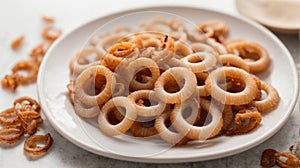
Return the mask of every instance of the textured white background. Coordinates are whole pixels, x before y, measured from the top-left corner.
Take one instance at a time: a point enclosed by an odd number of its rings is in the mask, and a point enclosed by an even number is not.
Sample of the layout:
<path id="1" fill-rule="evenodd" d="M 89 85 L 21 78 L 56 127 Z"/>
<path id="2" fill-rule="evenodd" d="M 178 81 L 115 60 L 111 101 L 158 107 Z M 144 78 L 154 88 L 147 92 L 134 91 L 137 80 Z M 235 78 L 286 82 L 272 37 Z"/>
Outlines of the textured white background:
<path id="1" fill-rule="evenodd" d="M 27 59 L 29 58 L 28 54 L 32 48 L 41 41 L 40 33 L 44 26 L 40 18 L 44 15 L 48 15 L 56 18 L 56 25 L 62 29 L 64 33 L 68 32 L 75 28 L 92 19 L 115 11 L 154 4 L 193 4 L 193 6 L 212 8 L 228 12 L 233 14 L 237 14 L 233 0 L 163 0 L 111 0 L 107 1 L 99 0 L 18 0 L 0 0 L 0 78 L 9 73 L 11 68 L 18 60 Z M 295 141 L 297 134 L 300 121 L 298 105 L 287 124 L 274 136 L 262 144 L 258 146 L 240 154 L 220 159 L 202 162 L 179 164 L 166 164 L 162 165 L 154 164 L 145 164 L 120 161 L 106 158 L 92 154 L 72 144 L 57 133 L 46 121 L 40 132 L 51 132 L 55 142 L 49 153 L 45 156 L 37 160 L 30 160 L 23 154 L 23 142 L 12 148 L 0 148 L 0 168 L 20 168 L 26 167 L 30 168 L 41 167 L 84 167 L 88 168 L 97 167 L 177 167 L 231 167 L 235 168 L 240 167 L 259 167 L 260 156 L 262 151 L 266 148 L 273 148 L 283 151 L 287 151 L 290 145 Z M 20 87 L 17 93 L 13 94 L 0 89 L 0 95 L 6 99 L 0 99 L 0 110 L 10 107 L 15 98 L 25 95 L 37 98 L 36 89 L 36 84 L 25 87 Z M 299 38 L 295 35 L 283 35 L 277 34 L 287 47 L 295 58 L 299 57 Z M 20 51 L 16 52 L 11 51 L 10 46 L 11 41 L 22 34 L 26 35 L 26 40 L 25 44 Z"/>

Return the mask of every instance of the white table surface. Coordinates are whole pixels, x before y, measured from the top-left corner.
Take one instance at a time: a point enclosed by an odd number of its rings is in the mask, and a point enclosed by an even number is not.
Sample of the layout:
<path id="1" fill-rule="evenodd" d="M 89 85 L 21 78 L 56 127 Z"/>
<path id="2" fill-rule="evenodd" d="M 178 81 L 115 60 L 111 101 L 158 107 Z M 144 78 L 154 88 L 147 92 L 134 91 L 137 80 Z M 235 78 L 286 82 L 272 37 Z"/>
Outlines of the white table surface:
<path id="1" fill-rule="evenodd" d="M 57 26 L 62 29 L 64 33 L 68 32 L 86 22 L 92 19 L 115 11 L 154 4 L 184 4 L 188 3 L 194 6 L 212 8 L 238 15 L 233 0 L 153 0 L 109 0 L 107 1 L 99 0 L 27 0 L 0 0 L 0 78 L 9 73 L 11 68 L 17 61 L 29 58 L 28 54 L 33 47 L 41 41 L 40 33 L 44 26 L 41 20 L 42 16 L 47 15 L 55 17 Z M 0 168 L 12 168 L 59 167 L 84 167 L 88 168 L 99 167 L 195 167 L 231 167 L 235 168 L 240 167 L 259 167 L 261 154 L 264 149 L 269 148 L 273 148 L 280 151 L 287 151 L 289 147 L 296 140 L 300 121 L 299 109 L 297 105 L 287 124 L 276 134 L 268 140 L 261 144 L 249 150 L 239 154 L 219 159 L 201 162 L 177 164 L 150 164 L 126 162 L 107 158 L 96 155 L 86 151 L 72 144 L 55 131 L 46 120 L 40 132 L 50 132 L 54 139 L 54 144 L 48 154 L 37 160 L 31 160 L 27 158 L 23 152 L 23 143 L 11 148 L 0 148 Z M 0 100 L 0 110 L 10 107 L 15 99 L 21 96 L 30 96 L 37 99 L 36 86 L 37 85 L 33 84 L 25 87 L 21 86 L 15 94 L 0 89 L 0 95 L 5 95 L 6 99 Z M 289 35 L 277 34 L 290 51 L 294 58 L 299 58 L 299 37 L 296 35 Z M 22 34 L 26 35 L 26 40 L 25 44 L 19 52 L 13 52 L 10 48 L 11 41 Z"/>

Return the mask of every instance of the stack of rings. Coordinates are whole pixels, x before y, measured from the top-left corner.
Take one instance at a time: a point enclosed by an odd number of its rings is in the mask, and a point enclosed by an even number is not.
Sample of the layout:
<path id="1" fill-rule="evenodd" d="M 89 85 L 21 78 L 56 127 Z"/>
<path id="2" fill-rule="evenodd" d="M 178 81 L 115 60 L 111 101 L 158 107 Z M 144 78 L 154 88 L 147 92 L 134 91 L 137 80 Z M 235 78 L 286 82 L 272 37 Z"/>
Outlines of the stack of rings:
<path id="1" fill-rule="evenodd" d="M 222 135 L 229 136 L 248 133 L 258 127 L 262 121 L 262 113 L 266 113 L 275 109 L 279 102 L 279 95 L 272 85 L 259 79 L 255 74 L 266 70 L 271 62 L 267 50 L 257 43 L 241 40 L 226 40 L 229 29 L 228 25 L 223 21 L 214 21 L 202 23 L 198 25 L 201 30 L 185 26 L 182 21 L 175 19 L 168 20 L 161 18 L 156 18 L 148 22 L 144 22 L 137 30 L 126 27 L 116 28 L 116 31 L 103 33 L 92 38 L 90 47 L 83 50 L 72 59 L 70 67 L 74 77 L 67 86 L 70 99 L 74 103 L 75 111 L 80 117 L 91 118 L 97 117 L 98 127 L 105 134 L 111 136 L 117 136 L 121 134 L 126 134 L 141 137 L 157 136 L 173 145 L 183 145 L 192 140 L 206 140 Z M 92 61 L 87 57 L 94 53 L 97 58 Z"/>

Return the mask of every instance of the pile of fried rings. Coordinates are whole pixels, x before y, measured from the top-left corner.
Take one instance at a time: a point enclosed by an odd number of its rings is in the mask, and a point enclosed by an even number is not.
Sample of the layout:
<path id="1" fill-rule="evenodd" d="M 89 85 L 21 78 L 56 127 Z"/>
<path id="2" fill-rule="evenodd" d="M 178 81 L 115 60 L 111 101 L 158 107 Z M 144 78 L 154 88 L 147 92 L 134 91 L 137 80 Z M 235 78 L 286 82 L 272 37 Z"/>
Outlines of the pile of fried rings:
<path id="1" fill-rule="evenodd" d="M 14 101 L 14 106 L 5 110 L 0 113 L 0 146 L 10 147 L 15 145 L 19 143 L 22 139 L 23 135 L 28 136 L 24 144 L 24 150 L 27 155 L 32 158 L 37 158 L 44 155 L 48 151 L 52 144 L 53 140 L 50 134 L 40 135 L 34 135 L 38 130 L 38 126 L 42 124 L 43 120 L 40 114 L 41 107 L 37 101 L 29 97 L 24 96 L 19 98 Z"/>
<path id="2" fill-rule="evenodd" d="M 184 145 L 190 140 L 205 140 L 224 134 L 229 136 L 247 133 L 255 129 L 261 124 L 262 115 L 275 109 L 279 102 L 279 96 L 275 88 L 269 83 L 262 81 L 256 75 L 268 69 L 271 61 L 267 50 L 259 44 L 241 39 L 229 40 L 225 38 L 229 32 L 229 27 L 224 21 L 220 20 L 209 21 L 198 24 L 196 28 L 186 27 L 180 19 L 172 19 L 155 18 L 142 24 L 137 30 L 127 27 L 119 27 L 111 32 L 94 36 L 91 40 L 91 45 L 77 53 L 70 63 L 72 78 L 67 86 L 70 98 L 78 115 L 85 118 L 91 118 L 98 117 L 98 126 L 103 133 L 110 136 L 125 134 L 141 137 L 158 136 L 172 145 Z"/>

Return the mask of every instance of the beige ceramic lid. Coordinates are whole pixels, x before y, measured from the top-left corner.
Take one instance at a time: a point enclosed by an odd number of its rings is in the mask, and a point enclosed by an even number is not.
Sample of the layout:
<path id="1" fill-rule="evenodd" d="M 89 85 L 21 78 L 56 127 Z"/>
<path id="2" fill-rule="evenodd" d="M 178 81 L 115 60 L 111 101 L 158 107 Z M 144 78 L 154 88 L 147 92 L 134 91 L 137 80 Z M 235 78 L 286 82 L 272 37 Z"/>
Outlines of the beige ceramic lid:
<path id="1" fill-rule="evenodd" d="M 259 22 L 264 25 L 276 31 L 286 32 L 291 33 L 297 33 L 300 29 L 300 0 L 236 0 L 236 6 L 238 10 L 241 14 Z"/>

